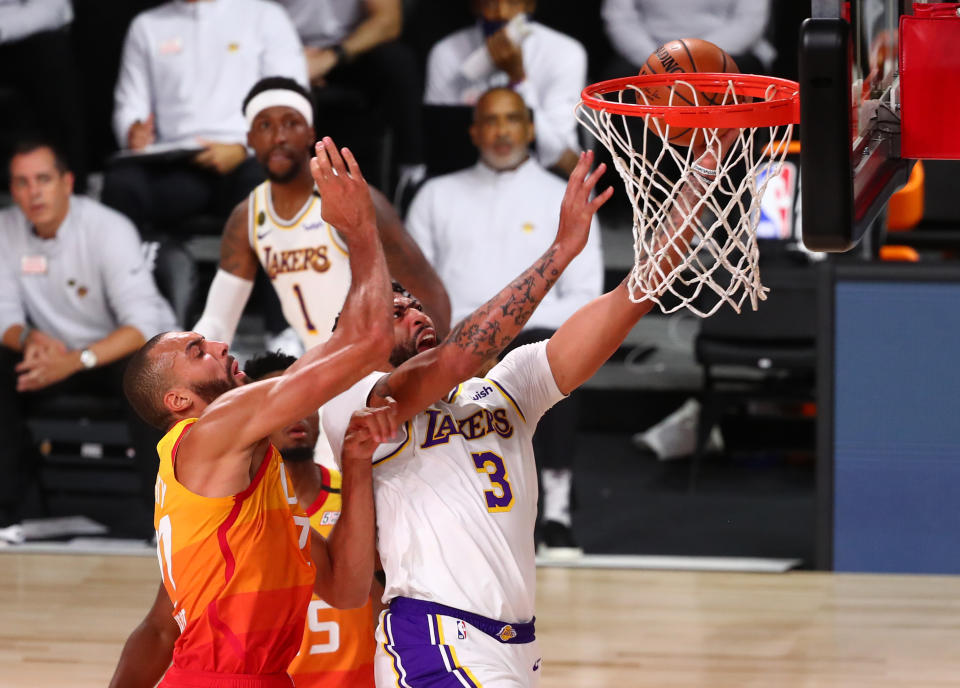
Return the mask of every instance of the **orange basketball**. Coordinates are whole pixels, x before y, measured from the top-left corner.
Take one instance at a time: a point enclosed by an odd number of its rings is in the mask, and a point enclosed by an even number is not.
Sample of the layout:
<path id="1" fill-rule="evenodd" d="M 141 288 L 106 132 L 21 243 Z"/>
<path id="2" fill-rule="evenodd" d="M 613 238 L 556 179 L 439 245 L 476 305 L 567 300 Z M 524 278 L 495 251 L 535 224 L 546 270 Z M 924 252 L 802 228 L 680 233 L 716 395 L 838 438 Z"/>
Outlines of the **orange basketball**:
<path id="1" fill-rule="evenodd" d="M 732 57 L 716 45 L 701 39 L 687 38 L 671 41 L 658 48 L 648 58 L 638 74 L 643 75 L 688 72 L 739 73 L 738 67 Z M 723 103 L 723 94 L 696 91 L 693 87 L 683 84 L 677 84 L 674 88 L 673 101 L 670 100 L 671 87 L 665 86 L 643 88 L 643 92 L 651 105 L 717 105 Z M 671 127 L 668 141 L 677 145 L 688 146 L 696 130 Z M 637 95 L 637 102 L 642 103 L 644 97 Z M 659 120 L 654 119 L 655 125 L 659 125 Z"/>

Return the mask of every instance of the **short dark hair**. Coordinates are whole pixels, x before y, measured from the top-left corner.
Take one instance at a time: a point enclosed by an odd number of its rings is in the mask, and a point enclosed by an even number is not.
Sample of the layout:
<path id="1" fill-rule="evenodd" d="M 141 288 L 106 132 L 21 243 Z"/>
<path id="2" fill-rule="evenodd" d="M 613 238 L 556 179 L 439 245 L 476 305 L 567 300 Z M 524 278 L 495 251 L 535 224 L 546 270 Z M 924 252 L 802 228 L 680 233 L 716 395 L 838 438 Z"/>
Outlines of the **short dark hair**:
<path id="1" fill-rule="evenodd" d="M 245 374 L 252 380 L 256 381 L 272 373 L 284 371 L 297 361 L 296 357 L 283 353 L 279 350 L 271 352 L 266 352 L 255 356 L 248 360 L 244 367 Z"/>
<path id="2" fill-rule="evenodd" d="M 14 145 L 8 161 L 8 170 L 15 156 L 25 155 L 44 148 L 49 149 L 53 156 L 56 168 L 60 174 L 64 174 L 70 170 L 65 157 L 57 144 L 50 139 L 42 136 L 33 136 L 19 140 Z"/>
<path id="3" fill-rule="evenodd" d="M 123 375 L 123 389 L 128 402 L 142 419 L 153 427 L 166 431 L 174 419 L 173 414 L 164 406 L 162 397 L 167 390 L 168 379 L 155 358 L 151 354 L 166 333 L 161 333 L 150 339 L 131 356 Z"/>
<path id="4" fill-rule="evenodd" d="M 260 93 L 269 90 L 282 89 L 294 91 L 306 98 L 313 108 L 314 102 L 310 92 L 293 79 L 287 77 L 275 76 L 263 78 L 252 87 L 242 102 L 241 112 L 245 112 L 248 104 L 252 99 Z"/>
<path id="5" fill-rule="evenodd" d="M 473 110 L 472 121 L 476 123 L 481 101 L 489 95 L 495 92 L 503 92 L 511 94 L 519 99 L 523 106 L 529 120 L 533 123 L 534 114 L 531 108 L 520 93 L 506 86 L 495 86 L 489 88 L 479 95 L 474 105 Z"/>

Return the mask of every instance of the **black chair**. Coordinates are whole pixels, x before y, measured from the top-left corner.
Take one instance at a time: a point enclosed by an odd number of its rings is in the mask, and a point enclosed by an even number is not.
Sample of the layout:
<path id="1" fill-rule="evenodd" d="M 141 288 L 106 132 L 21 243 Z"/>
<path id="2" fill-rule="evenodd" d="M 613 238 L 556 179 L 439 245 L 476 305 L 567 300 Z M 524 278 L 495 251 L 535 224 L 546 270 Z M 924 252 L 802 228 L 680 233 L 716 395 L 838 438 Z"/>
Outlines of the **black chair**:
<path id="1" fill-rule="evenodd" d="M 46 513 L 50 513 L 49 498 L 54 495 L 79 494 L 90 496 L 134 494 L 141 488 L 133 459 L 130 438 L 120 398 L 90 394 L 62 396 L 40 402 L 31 407 L 28 424 L 44 460 L 39 475 L 41 505 Z M 144 243 L 144 252 L 153 265 L 153 272 L 158 288 L 171 304 L 178 323 L 192 322 L 197 308 L 198 279 L 196 262 L 179 241 L 168 239 Z M 95 480 L 90 480 L 90 470 L 99 472 Z"/>
<path id="2" fill-rule="evenodd" d="M 690 469 L 690 489 L 694 487 L 711 430 L 731 405 L 759 399 L 775 401 L 814 401 L 815 393 L 817 300 L 817 271 L 814 265 L 767 265 L 761 267 L 762 281 L 770 290 L 767 299 L 760 303 L 757 311 L 751 311 L 748 303 L 739 315 L 727 306 L 703 321 L 695 343 L 695 358 L 704 370 L 704 383 L 700 398 L 701 407 L 697 430 L 696 447 Z"/>

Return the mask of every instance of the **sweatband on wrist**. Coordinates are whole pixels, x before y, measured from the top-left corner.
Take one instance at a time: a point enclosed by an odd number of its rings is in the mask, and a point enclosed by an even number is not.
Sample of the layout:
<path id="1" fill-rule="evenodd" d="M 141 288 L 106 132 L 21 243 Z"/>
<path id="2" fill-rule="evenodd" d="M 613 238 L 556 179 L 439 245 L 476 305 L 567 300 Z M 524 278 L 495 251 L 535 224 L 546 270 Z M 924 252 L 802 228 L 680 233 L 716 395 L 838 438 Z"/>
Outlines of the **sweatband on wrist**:
<path id="1" fill-rule="evenodd" d="M 230 345 L 234 336 L 245 306 L 253 288 L 254 282 L 237 276 L 219 268 L 209 290 L 203 314 L 193 329 L 208 339 L 223 342 Z"/>

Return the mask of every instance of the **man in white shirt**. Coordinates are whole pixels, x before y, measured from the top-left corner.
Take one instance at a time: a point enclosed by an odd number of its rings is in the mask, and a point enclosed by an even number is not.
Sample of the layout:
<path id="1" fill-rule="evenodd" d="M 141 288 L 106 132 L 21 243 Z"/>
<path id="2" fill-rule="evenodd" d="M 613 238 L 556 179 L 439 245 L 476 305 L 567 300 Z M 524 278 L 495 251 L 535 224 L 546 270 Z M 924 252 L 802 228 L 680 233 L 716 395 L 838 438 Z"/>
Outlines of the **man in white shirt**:
<path id="1" fill-rule="evenodd" d="M 25 419 L 33 399 L 71 392 L 121 395 L 121 375 L 127 358 L 149 337 L 176 326 L 172 310 L 158 292 L 134 226 L 125 217 L 86 197 L 72 196 L 73 178 L 61 156 L 46 142 L 22 142 L 10 162 L 11 193 L 17 206 L 0 211 L 0 406 L 4 411 L 0 443 L 0 519 L 14 520 L 26 478 L 36 466 L 36 452 L 26 430 Z M 151 504 L 155 472 L 154 447 L 161 435 L 147 426 L 129 408 L 127 416 L 141 473 L 144 500 Z M 150 523 L 146 517 L 141 530 L 148 531 Z"/>
<path id="2" fill-rule="evenodd" d="M 524 20 L 520 15 L 533 13 L 536 0 L 471 0 L 478 19 L 477 25 L 456 32 L 443 39 L 432 48 L 428 58 L 425 103 L 442 105 L 474 105 L 481 94 L 495 86 L 507 86 L 517 91 L 534 113 L 537 129 L 536 149 L 541 164 L 568 175 L 576 163 L 579 146 L 574 111 L 586 81 L 586 51 L 578 41 L 536 22 Z M 485 61 L 482 51 L 485 46 L 489 59 Z"/>
<path id="3" fill-rule="evenodd" d="M 121 148 L 129 152 L 149 153 L 159 146 L 179 150 L 177 159 L 147 160 L 132 156 L 111 166 L 105 178 L 103 201 L 130 217 L 140 229 L 176 230 L 179 222 L 193 214 L 208 213 L 225 216 L 262 178 L 262 170 L 245 148 L 246 127 L 241 108 L 242 99 L 256 81 L 267 76 L 286 76 L 306 84 L 306 69 L 301 46 L 292 23 L 282 8 L 266 0 L 173 0 L 136 16 L 128 30 L 115 91 L 114 131 Z"/>
<path id="4" fill-rule="evenodd" d="M 86 152 L 84 122 L 76 63 L 71 34 L 73 11 L 70 0 L 0 0 L 0 85 L 14 90 L 23 100 L 15 126 L 19 133 L 39 131 L 59 146 L 74 173 L 77 190 L 83 191 L 86 183 Z M 4 150 L 0 151 L 0 158 L 7 159 L 10 143 L 17 138 L 4 136 Z M 0 171 L 0 185 L 5 182 L 4 171 Z"/>
<path id="5" fill-rule="evenodd" d="M 288 10 L 303 43 L 309 78 L 320 103 L 324 103 L 323 90 L 329 86 L 358 90 L 364 94 L 378 114 L 378 122 L 385 121 L 393 131 L 393 154 L 399 167 L 398 198 L 405 187 L 419 183 L 427 173 L 423 162 L 422 127 L 420 109 L 422 82 L 419 65 L 411 48 L 398 40 L 402 32 L 403 8 L 401 0 L 278 0 Z M 318 111 L 318 121 L 325 122 L 337 116 L 322 106 Z M 370 165 L 366 163 L 368 177 L 375 178 Z"/>
<path id="6" fill-rule="evenodd" d="M 537 686 L 542 673 L 534 626 L 536 570 L 531 532 L 535 521 L 537 488 L 531 436 L 542 413 L 589 378 L 614 353 L 638 320 L 652 309 L 652 301 L 632 302 L 625 279 L 615 288 L 574 312 L 548 341 L 516 348 L 482 378 L 474 377 L 519 332 L 547 292 L 588 241 L 593 214 L 613 194 L 611 188 L 591 198 L 604 166 L 588 175 L 593 153 L 584 153 L 572 174 L 561 205 L 558 231 L 546 251 L 508 285 L 460 323 L 443 342 L 437 344 L 430 321 L 414 300 L 401 294 L 394 297 L 394 349 L 390 359 L 392 372 L 374 372 L 328 403 L 323 423 L 337 456 L 354 409 L 395 404 L 401 430 L 373 453 L 378 550 L 386 577 L 384 598 L 391 610 L 381 616 L 375 670 L 377 686 Z M 679 265 L 693 234 L 681 208 L 692 208 L 696 192 L 703 193 L 717 162 L 711 151 L 694 152 L 707 177 L 691 177 L 671 210 L 658 248 L 667 248 L 656 269 L 664 275 Z"/>
<path id="7" fill-rule="evenodd" d="M 699 38 L 715 44 L 733 57 L 741 73 L 763 73 L 769 69 L 777 51 L 763 38 L 770 11 L 768 0 L 604 0 L 602 14 L 607 34 L 621 59 L 618 65 L 610 68 L 610 78 L 634 75 L 653 52 L 662 44 L 678 38 Z"/>
<path id="8" fill-rule="evenodd" d="M 518 93 L 506 88 L 495 88 L 480 96 L 470 133 L 481 159 L 473 167 L 428 181 L 413 200 L 407 219 L 408 230 L 439 274 L 451 299 L 452 323 L 461 320 L 494 295 L 497 286 L 519 272 L 550 245 L 557 209 L 564 194 L 564 184 L 529 155 L 529 147 L 535 133 L 528 109 Z M 544 493 L 540 537 L 553 554 L 577 554 L 571 531 L 570 501 L 578 417 L 576 397 L 557 405 L 542 420 L 535 438 L 536 455 L 542 469 L 541 482 Z M 534 313 L 512 346 L 546 339 L 579 308 L 602 292 L 603 268 L 599 227 L 594 217 L 585 250 L 573 261 Z"/>

